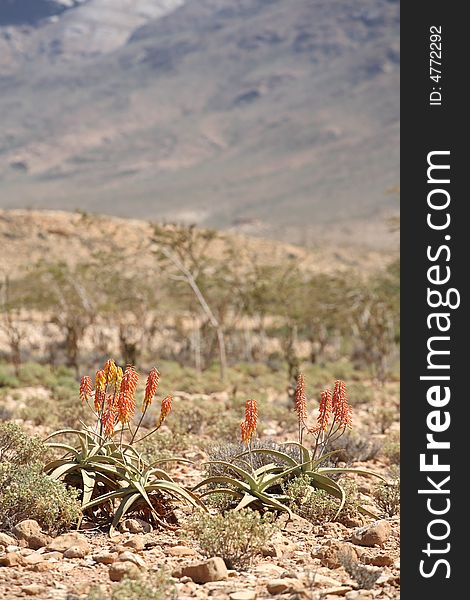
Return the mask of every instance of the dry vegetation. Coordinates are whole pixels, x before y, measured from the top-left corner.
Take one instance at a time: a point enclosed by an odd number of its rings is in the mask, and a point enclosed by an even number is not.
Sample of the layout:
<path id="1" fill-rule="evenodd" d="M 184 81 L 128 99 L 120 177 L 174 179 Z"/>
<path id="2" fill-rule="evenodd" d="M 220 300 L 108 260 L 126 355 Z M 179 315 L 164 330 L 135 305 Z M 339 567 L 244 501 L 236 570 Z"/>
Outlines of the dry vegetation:
<path id="1" fill-rule="evenodd" d="M 214 597 L 235 600 L 262 598 L 398 598 L 399 450 L 398 427 L 398 264 L 393 260 L 360 274 L 340 261 L 321 270 L 312 256 L 285 246 L 263 254 L 260 247 L 209 231 L 186 227 L 139 224 L 146 233 L 135 243 L 136 226 L 116 219 L 111 225 L 86 215 L 75 215 L 61 224 L 66 232 L 71 223 L 89 232 L 88 249 L 72 257 L 44 254 L 28 264 L 19 259 L 2 280 L 1 298 L 0 429 L 0 530 L 13 538 L 0 537 L 0 591 L 11 597 L 114 599 Z M 55 536 L 81 528 L 88 550 L 43 552 Z M 191 566 L 218 556 L 229 570 L 200 583 Z M 34 546 L 21 533 L 23 519 L 34 519 L 40 525 L 43 544 Z M 70 235 L 67 243 L 83 246 Z"/>

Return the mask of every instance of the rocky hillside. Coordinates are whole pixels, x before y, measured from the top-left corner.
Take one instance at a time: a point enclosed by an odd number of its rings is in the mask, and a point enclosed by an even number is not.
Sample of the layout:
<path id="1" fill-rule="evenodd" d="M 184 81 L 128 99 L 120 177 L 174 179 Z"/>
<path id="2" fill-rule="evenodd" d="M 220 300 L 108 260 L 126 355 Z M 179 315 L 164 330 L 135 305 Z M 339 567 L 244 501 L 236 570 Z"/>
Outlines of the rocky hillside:
<path id="1" fill-rule="evenodd" d="M 77 208 L 116 215 L 188 221 L 310 244 L 345 240 L 389 247 L 397 242 L 387 234 L 384 217 L 397 211 L 397 195 L 389 192 L 398 183 L 399 2 L 384 0 L 298 0 L 294 3 L 271 0 L 66 0 L 54 2 L 2 2 L 0 26 L 0 114 L 5 115 L 0 126 L 0 208 L 41 207 L 72 210 Z"/>
<path id="2" fill-rule="evenodd" d="M 150 223 L 141 220 L 55 211 L 0 210 L 0 246 L 2 250 L 2 265 L 0 269 L 0 277 L 7 275 L 14 276 L 41 261 L 54 262 L 66 261 L 69 265 L 88 261 L 94 256 L 111 250 L 123 260 L 139 268 L 155 264 L 151 241 L 153 230 Z M 234 234 L 229 234 L 226 239 L 237 248 L 240 261 L 254 257 L 262 264 L 274 264 L 292 260 L 308 271 L 328 273 L 353 269 L 368 273 L 379 269 L 391 261 L 393 254 L 356 248 L 320 249 L 312 251 L 293 245 Z M 213 252 L 219 252 L 215 244 Z"/>

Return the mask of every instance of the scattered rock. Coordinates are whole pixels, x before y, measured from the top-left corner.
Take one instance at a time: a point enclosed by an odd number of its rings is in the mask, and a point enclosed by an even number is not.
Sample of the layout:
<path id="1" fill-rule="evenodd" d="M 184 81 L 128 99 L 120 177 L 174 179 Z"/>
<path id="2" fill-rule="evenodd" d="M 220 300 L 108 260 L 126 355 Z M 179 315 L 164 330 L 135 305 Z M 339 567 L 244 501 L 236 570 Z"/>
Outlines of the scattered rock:
<path id="1" fill-rule="evenodd" d="M 35 564 L 28 566 L 27 568 L 32 571 L 37 572 L 44 572 L 55 569 L 59 563 L 55 562 L 55 563 L 47 561 L 42 561 Z"/>
<path id="2" fill-rule="evenodd" d="M 127 532 L 136 534 L 141 533 L 150 533 L 152 530 L 152 526 L 147 522 L 143 520 L 139 519 L 125 519 L 121 524 L 119 528 L 121 532 Z"/>
<path id="3" fill-rule="evenodd" d="M 357 529 L 352 533 L 351 541 L 355 544 L 362 546 L 372 546 L 377 545 L 382 547 L 391 535 L 391 527 L 387 520 L 381 520 Z"/>
<path id="4" fill-rule="evenodd" d="M 0 566 L 8 567 L 19 566 L 23 564 L 24 559 L 19 553 L 15 552 L 10 552 L 0 557 Z"/>
<path id="5" fill-rule="evenodd" d="M 29 596 L 32 596 L 37 595 L 43 592 L 44 588 L 41 586 L 37 584 L 31 583 L 33 584 L 26 585 L 21 587 L 21 591 L 25 594 Z"/>
<path id="6" fill-rule="evenodd" d="M 281 558 L 282 558 L 283 554 L 283 553 L 279 545 L 275 544 L 269 544 L 263 548 L 261 552 L 264 557 Z"/>
<path id="7" fill-rule="evenodd" d="M 26 565 L 32 565 L 37 564 L 44 561 L 44 554 L 33 553 L 23 558 L 23 564 Z"/>
<path id="8" fill-rule="evenodd" d="M 20 522 L 13 528 L 13 532 L 18 539 L 25 541 L 29 548 L 36 550 L 49 544 L 53 538 L 43 533 L 37 521 L 31 519 L 27 519 Z"/>
<path id="9" fill-rule="evenodd" d="M 146 542 L 145 539 L 146 538 L 142 535 L 135 535 L 128 540 L 122 544 L 126 547 L 132 548 L 133 549 L 138 552 L 140 552 L 144 550 Z"/>
<path id="10" fill-rule="evenodd" d="M 110 565 L 108 573 L 111 581 L 121 581 L 125 577 L 132 579 L 137 579 L 140 574 L 140 570 L 138 566 L 133 562 L 127 561 L 122 562 L 116 562 Z"/>
<path id="11" fill-rule="evenodd" d="M 333 578 L 326 576 L 323 575 L 319 573 L 315 573 L 314 580 L 315 586 L 322 586 L 337 587 L 343 585 L 338 581 Z"/>
<path id="12" fill-rule="evenodd" d="M 117 556 L 116 553 L 106 552 L 102 552 L 97 554 L 92 557 L 95 562 L 103 564 L 112 564 L 117 560 Z"/>
<path id="13" fill-rule="evenodd" d="M 380 567 L 390 566 L 394 564 L 394 559 L 389 553 L 385 552 L 381 552 L 375 555 L 363 558 L 363 563 L 375 566 Z"/>
<path id="14" fill-rule="evenodd" d="M 168 550 L 168 555 L 177 557 L 188 556 L 192 556 L 196 555 L 196 551 L 194 549 L 184 546 L 174 546 Z"/>
<path id="15" fill-rule="evenodd" d="M 12 537 L 5 533 L 1 532 L 0 533 L 0 545 L 3 546 L 15 545 L 16 544 L 16 540 Z"/>
<path id="16" fill-rule="evenodd" d="M 373 598 L 374 597 L 372 592 L 368 590 L 362 590 L 360 591 L 356 590 L 352 590 L 354 591 L 347 592 L 345 596 L 345 600 L 369 600 Z"/>
<path id="17" fill-rule="evenodd" d="M 303 587 L 299 580 L 290 578 L 284 578 L 280 579 L 273 579 L 267 583 L 267 590 L 271 595 L 275 595 L 287 593 L 298 593 L 302 591 Z"/>
<path id="18" fill-rule="evenodd" d="M 255 569 L 256 572 L 262 575 L 273 576 L 278 577 L 285 573 L 285 569 L 277 565 L 269 563 L 263 563 L 265 564 L 258 565 Z"/>
<path id="19" fill-rule="evenodd" d="M 219 581 L 227 578 L 228 574 L 226 566 L 222 558 L 218 557 L 213 557 L 206 561 L 183 567 L 180 575 L 190 577 L 195 583 L 199 583 L 203 584 L 209 582 Z"/>
<path id="20" fill-rule="evenodd" d="M 230 600 L 256 600 L 257 596 L 257 592 L 250 590 L 244 590 L 242 591 L 238 591 L 234 592 L 229 595 Z"/>
<path id="21" fill-rule="evenodd" d="M 69 549 L 73 547 L 81 550 L 84 556 L 90 553 L 91 549 L 89 542 L 85 536 L 77 532 L 72 532 L 70 533 L 66 533 L 56 538 L 49 543 L 46 548 L 49 551 L 56 551 L 64 553 Z"/>
<path id="22" fill-rule="evenodd" d="M 345 595 L 353 589 L 349 586 L 340 586 L 338 587 L 328 588 L 324 590 L 322 590 L 322 597 L 323 595 L 328 596 L 326 595 L 343 596 Z"/>
<path id="23" fill-rule="evenodd" d="M 67 549 L 64 553 L 64 557 L 70 559 L 78 558 L 81 559 L 85 557 L 88 552 L 86 552 L 84 547 L 75 545 Z"/>
<path id="24" fill-rule="evenodd" d="M 331 569 L 339 568 L 342 564 L 341 560 L 341 556 L 345 554 L 352 554 L 353 559 L 357 559 L 358 554 L 356 549 L 350 544 L 334 540 L 328 540 L 320 549 L 313 553 L 313 556 L 320 559 L 321 564 Z"/>
<path id="25" fill-rule="evenodd" d="M 130 551 L 125 551 L 120 554 L 118 558 L 118 561 L 123 562 L 131 562 L 138 566 L 138 567 L 145 568 L 146 566 L 145 560 L 140 556 L 135 554 Z"/>

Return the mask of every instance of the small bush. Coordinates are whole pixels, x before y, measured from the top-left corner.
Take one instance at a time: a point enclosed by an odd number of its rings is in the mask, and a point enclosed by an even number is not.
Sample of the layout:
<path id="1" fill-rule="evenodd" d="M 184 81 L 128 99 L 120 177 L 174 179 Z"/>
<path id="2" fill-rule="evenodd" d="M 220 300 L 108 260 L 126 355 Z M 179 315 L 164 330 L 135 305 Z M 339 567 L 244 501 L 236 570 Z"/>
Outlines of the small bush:
<path id="1" fill-rule="evenodd" d="M 294 479 L 283 486 L 283 490 L 286 495 L 290 497 L 290 508 L 300 516 L 313 523 L 322 523 L 335 520 L 336 514 L 339 507 L 339 500 L 335 498 L 323 490 L 319 489 L 313 490 L 308 476 L 302 476 Z M 357 489 L 355 481 L 345 478 L 341 481 L 341 485 L 345 491 L 346 495 L 346 502 L 341 512 L 336 520 L 340 521 L 344 520 L 348 520 L 357 516 L 358 512 Z"/>
<path id="2" fill-rule="evenodd" d="M 375 584 L 382 573 L 383 572 L 375 568 L 360 564 L 350 551 L 343 551 L 338 553 L 339 559 L 343 567 L 352 579 L 354 579 L 360 589 L 371 589 Z"/>
<path id="3" fill-rule="evenodd" d="M 387 515 L 391 517 L 398 513 L 400 509 L 400 482 L 397 468 L 392 470 L 392 481 L 389 483 L 382 482 L 374 485 L 372 492 L 375 501 L 377 505 L 385 515 Z"/>
<path id="4" fill-rule="evenodd" d="M 372 387 L 364 384 L 360 382 L 353 382 L 349 384 L 350 405 L 355 406 L 362 404 L 368 404 L 374 402 L 374 391 Z"/>
<path id="5" fill-rule="evenodd" d="M 77 521 L 81 514 L 80 505 L 77 499 L 78 492 L 67 488 L 61 483 L 51 479 L 43 473 L 40 464 L 26 465 L 20 465 L 9 463 L 0 463 L 0 526 L 10 528 L 23 519 L 34 519 L 47 531 L 53 533 L 68 529 Z"/>
<path id="6" fill-rule="evenodd" d="M 113 585 L 109 594 L 99 586 L 93 587 L 88 594 L 87 600 L 159 600 L 176 599 L 176 591 L 167 574 L 162 570 L 150 574 L 142 576 L 134 581 L 125 577 L 123 581 Z"/>
<path id="7" fill-rule="evenodd" d="M 189 530 L 197 540 L 202 551 L 207 557 L 218 556 L 223 558 L 228 568 L 243 569 L 249 565 L 253 557 L 261 551 L 271 538 L 277 529 L 273 522 L 273 516 L 270 512 L 262 516 L 257 512 L 247 509 L 243 509 L 237 512 L 232 511 L 214 516 L 201 512 L 195 513 L 189 523 Z"/>
<path id="8" fill-rule="evenodd" d="M 10 369 L 3 365 L 0 365 L 0 388 L 14 388 L 19 387 L 20 383 L 19 379 L 15 376 L 13 374 Z"/>
<path id="9" fill-rule="evenodd" d="M 382 448 L 382 452 L 383 456 L 387 458 L 392 465 L 399 465 L 400 461 L 400 441 L 399 434 L 395 432 L 395 433 L 389 435 Z"/>
<path id="10" fill-rule="evenodd" d="M 235 443 L 226 442 L 222 443 L 212 444 L 207 450 L 210 461 L 224 461 L 246 469 L 249 462 L 249 458 L 246 454 L 243 458 L 235 458 L 239 455 L 247 452 L 247 447 L 243 442 Z M 266 449 L 283 452 L 296 459 L 299 459 L 298 449 L 294 446 L 289 445 L 285 446 L 268 439 L 264 439 L 254 438 L 251 443 L 251 450 L 262 449 Z M 251 460 L 253 469 L 257 469 L 263 466 L 273 463 L 280 466 L 286 466 L 285 462 L 273 455 L 253 452 Z M 230 475 L 237 478 L 237 474 L 233 472 L 223 465 L 210 465 L 208 471 L 210 475 Z"/>
<path id="11" fill-rule="evenodd" d="M 382 445 L 379 441 L 365 438 L 353 433 L 348 433 L 329 444 L 327 448 L 327 452 L 334 451 L 338 452 L 330 458 L 331 461 L 335 463 L 342 461 L 348 463 L 359 461 L 369 461 L 376 457 L 381 449 Z"/>
<path id="12" fill-rule="evenodd" d="M 40 438 L 28 436 L 18 424 L 10 422 L 0 423 L 0 462 L 6 462 L 17 465 L 21 465 L 34 463 L 43 459 L 47 452 L 47 447 Z"/>

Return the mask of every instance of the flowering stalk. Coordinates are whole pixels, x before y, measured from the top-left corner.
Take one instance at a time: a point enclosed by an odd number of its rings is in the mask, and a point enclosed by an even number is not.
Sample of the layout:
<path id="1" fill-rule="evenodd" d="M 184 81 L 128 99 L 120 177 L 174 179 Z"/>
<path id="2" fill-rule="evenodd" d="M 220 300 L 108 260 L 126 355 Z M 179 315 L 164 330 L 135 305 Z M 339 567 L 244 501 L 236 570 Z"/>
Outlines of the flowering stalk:
<path id="1" fill-rule="evenodd" d="M 142 413 L 136 428 L 132 435 L 130 443 L 132 444 L 139 429 L 146 413 L 153 400 L 157 390 L 160 377 L 160 373 L 154 366 L 150 371 L 146 383 L 145 394 L 144 399 L 142 405 Z"/>
<path id="2" fill-rule="evenodd" d="M 245 407 L 245 419 L 241 423 L 241 440 L 246 444 L 248 448 L 251 466 L 253 467 L 251 444 L 252 439 L 256 432 L 258 420 L 258 409 L 256 400 L 247 400 Z"/>
<path id="3" fill-rule="evenodd" d="M 304 430 L 306 429 L 307 411 L 307 404 L 305 390 L 305 382 L 304 375 L 300 372 L 297 378 L 297 384 L 295 392 L 295 412 L 297 413 L 298 421 L 298 429 L 299 443 L 302 444 Z"/>
<path id="4" fill-rule="evenodd" d="M 154 429 L 139 439 L 136 443 L 137 443 L 145 439 L 151 435 L 159 429 L 168 415 L 172 409 L 173 395 L 168 395 L 162 400 L 161 407 L 160 415 L 156 425 Z"/>

